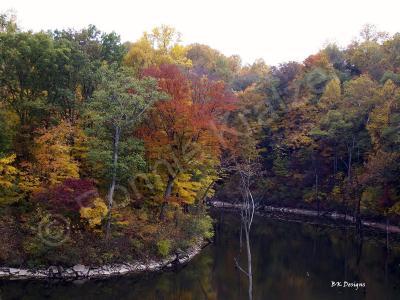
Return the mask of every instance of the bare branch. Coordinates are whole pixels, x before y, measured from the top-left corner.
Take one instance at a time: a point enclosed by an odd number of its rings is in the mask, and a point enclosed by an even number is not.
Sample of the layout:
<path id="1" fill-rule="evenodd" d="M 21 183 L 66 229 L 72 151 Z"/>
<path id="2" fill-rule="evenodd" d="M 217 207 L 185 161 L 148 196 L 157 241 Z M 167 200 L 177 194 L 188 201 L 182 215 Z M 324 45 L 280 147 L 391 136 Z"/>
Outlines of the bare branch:
<path id="1" fill-rule="evenodd" d="M 234 258 L 235 263 L 236 267 L 237 268 L 247 276 L 249 276 L 249 275 L 239 264 L 236 258 Z"/>

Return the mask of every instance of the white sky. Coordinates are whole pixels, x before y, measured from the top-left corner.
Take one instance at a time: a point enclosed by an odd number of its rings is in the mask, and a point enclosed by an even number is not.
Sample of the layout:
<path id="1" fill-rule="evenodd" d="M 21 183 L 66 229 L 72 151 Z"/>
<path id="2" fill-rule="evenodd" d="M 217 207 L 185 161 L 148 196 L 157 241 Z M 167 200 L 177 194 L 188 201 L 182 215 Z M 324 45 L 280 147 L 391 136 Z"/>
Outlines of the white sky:
<path id="1" fill-rule="evenodd" d="M 221 51 L 226 55 L 239 54 L 246 64 L 257 58 L 263 58 L 268 64 L 272 65 L 291 60 L 301 61 L 309 55 L 315 53 L 327 42 L 335 41 L 342 46 L 347 45 L 358 33 L 362 25 L 369 23 L 375 24 L 379 29 L 393 33 L 400 31 L 400 0 L 394 0 L 240 0 L 138 0 L 116 0 L 110 1 L 96 0 L 0 0 L 0 13 L 12 8 L 16 11 L 20 26 L 25 29 L 32 29 L 36 31 L 43 29 L 81 28 L 93 24 L 103 31 L 115 31 L 120 34 L 123 41 L 133 41 L 140 37 L 142 33 L 162 24 L 171 25 L 181 32 L 184 44 L 196 42 L 206 44 Z"/>

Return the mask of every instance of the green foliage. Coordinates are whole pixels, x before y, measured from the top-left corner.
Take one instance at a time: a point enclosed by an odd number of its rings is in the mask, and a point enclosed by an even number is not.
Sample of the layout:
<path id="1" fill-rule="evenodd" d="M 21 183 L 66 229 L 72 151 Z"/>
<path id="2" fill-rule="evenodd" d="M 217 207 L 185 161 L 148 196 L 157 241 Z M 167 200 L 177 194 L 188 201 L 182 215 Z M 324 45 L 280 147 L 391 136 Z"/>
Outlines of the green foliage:
<path id="1" fill-rule="evenodd" d="M 201 238 L 201 237 L 209 239 L 213 237 L 214 235 L 213 225 L 213 221 L 211 217 L 207 215 L 197 215 L 192 218 L 188 219 L 184 222 L 186 230 L 187 236 L 189 240 Z"/>
<path id="2" fill-rule="evenodd" d="M 168 256 L 171 250 L 171 244 L 170 240 L 165 240 L 165 239 L 157 242 L 157 249 L 159 254 L 164 257 Z"/>
<path id="3" fill-rule="evenodd" d="M 146 111 L 151 107 L 156 100 L 163 99 L 164 95 L 158 92 L 155 80 L 149 78 L 139 79 L 135 78 L 131 70 L 124 68 L 119 69 L 117 66 L 104 66 L 101 70 L 101 83 L 86 107 L 86 113 L 88 120 L 87 133 L 89 137 L 89 148 L 88 159 L 93 171 L 93 175 L 102 180 L 109 180 L 113 173 L 114 164 L 113 155 L 113 143 L 115 139 L 116 130 L 118 130 L 119 138 L 118 158 L 116 169 L 118 180 L 126 183 L 129 178 L 139 171 L 144 170 L 146 163 L 143 157 L 144 150 L 142 142 L 132 136 L 132 132 L 141 121 L 145 115 Z"/>
<path id="4" fill-rule="evenodd" d="M 360 39 L 343 50 L 332 44 L 300 63 L 292 62 L 269 68 L 262 59 L 243 67 L 240 56 L 227 56 L 205 45 L 196 44 L 182 46 L 179 32 L 168 26 L 157 27 L 133 43 L 122 45 L 116 32 L 104 33 L 92 25 L 82 29 L 41 32 L 22 31 L 16 24 L 14 16 L 3 14 L 0 19 L 0 233 L 5 242 L 0 245 L 0 262 L 39 264 L 108 263 L 158 255 L 165 257 L 179 248 L 185 249 L 199 239 L 213 237 L 212 219 L 205 213 L 205 199 L 216 195 L 230 200 L 239 197 L 238 183 L 241 179 L 232 166 L 240 166 L 242 172 L 251 172 L 258 179 L 251 187 L 255 197 L 265 204 L 318 206 L 379 215 L 397 215 L 400 210 L 400 59 L 400 33 L 390 37 L 371 26 L 364 27 Z M 65 219 L 71 234 L 60 246 L 51 246 L 45 241 L 63 234 L 65 228 L 57 223 L 39 236 L 38 225 L 50 221 L 55 210 Z M 87 195 L 84 182 L 96 185 L 96 195 Z M 112 233 L 105 235 L 102 226 L 106 217 Z M 73 212 L 63 208 L 63 202 L 73 207 Z M 39 197 L 43 191 L 51 191 L 49 197 Z M 75 182 L 82 187 L 78 191 L 73 188 Z M 114 198 L 117 205 L 111 210 Z"/>

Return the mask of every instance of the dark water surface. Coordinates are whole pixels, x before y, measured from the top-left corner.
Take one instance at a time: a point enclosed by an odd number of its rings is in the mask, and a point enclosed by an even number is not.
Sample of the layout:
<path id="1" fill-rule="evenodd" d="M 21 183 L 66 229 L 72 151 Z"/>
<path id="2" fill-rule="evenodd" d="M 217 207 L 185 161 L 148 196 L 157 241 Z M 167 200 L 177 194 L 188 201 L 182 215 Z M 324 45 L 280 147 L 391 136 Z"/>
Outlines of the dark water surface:
<path id="1" fill-rule="evenodd" d="M 275 220 L 264 217 L 257 217 L 251 233 L 252 237 L 251 241 L 254 276 L 254 299 L 327 299 L 400 299 L 400 243 L 392 243 L 392 248 L 387 256 L 384 242 L 374 237 L 365 237 L 363 243 L 357 243 L 351 229 L 342 229 Z M 177 270 L 156 274 L 117 278 L 100 281 L 89 281 L 85 283 L 66 283 L 52 284 L 44 282 L 0 282 L 0 300 L 17 299 L 135 299 L 219 299 L 224 300 L 247 299 L 247 278 L 234 267 L 234 258 L 239 254 L 239 215 L 225 212 L 217 212 L 214 217 L 217 221 L 215 243 L 206 248 L 186 266 Z M 331 281 L 366 283 L 366 288 L 331 288 Z"/>

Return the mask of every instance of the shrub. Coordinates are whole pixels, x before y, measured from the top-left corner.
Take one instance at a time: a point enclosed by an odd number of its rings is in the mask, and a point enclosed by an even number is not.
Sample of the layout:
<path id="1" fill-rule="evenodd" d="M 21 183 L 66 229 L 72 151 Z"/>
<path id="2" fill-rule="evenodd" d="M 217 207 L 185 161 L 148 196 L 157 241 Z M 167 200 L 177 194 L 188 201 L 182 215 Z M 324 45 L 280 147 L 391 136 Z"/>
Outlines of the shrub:
<path id="1" fill-rule="evenodd" d="M 75 179 L 71 178 L 64 181 L 63 183 L 50 188 L 44 192 L 42 192 L 36 195 L 36 199 L 42 202 L 52 210 L 62 210 L 70 212 L 78 212 L 83 207 L 88 207 L 92 204 L 94 199 L 98 197 L 98 192 L 95 186 L 93 181 L 84 179 Z"/>
<path id="2" fill-rule="evenodd" d="M 168 240 L 161 240 L 157 242 L 157 246 L 158 252 L 161 256 L 165 257 L 170 253 L 171 249 L 171 242 Z"/>
<path id="3" fill-rule="evenodd" d="M 82 207 L 80 210 L 80 214 L 81 218 L 86 220 L 88 223 L 90 228 L 94 228 L 99 225 L 101 225 L 103 218 L 107 215 L 108 211 L 108 209 L 106 205 L 102 199 L 97 197 L 94 201 L 94 202 L 92 207 Z"/>
<path id="4" fill-rule="evenodd" d="M 209 239 L 213 237 L 214 233 L 213 228 L 212 218 L 210 216 L 206 215 L 200 215 L 198 216 L 193 216 L 193 218 L 188 218 L 185 222 L 184 226 L 186 234 L 188 239 L 192 240 L 200 237 Z"/>
<path id="5" fill-rule="evenodd" d="M 213 237 L 214 235 L 213 225 L 213 221 L 211 217 L 209 215 L 205 215 L 207 216 L 204 216 L 198 220 L 198 229 L 201 235 L 205 238 L 209 239 Z"/>

